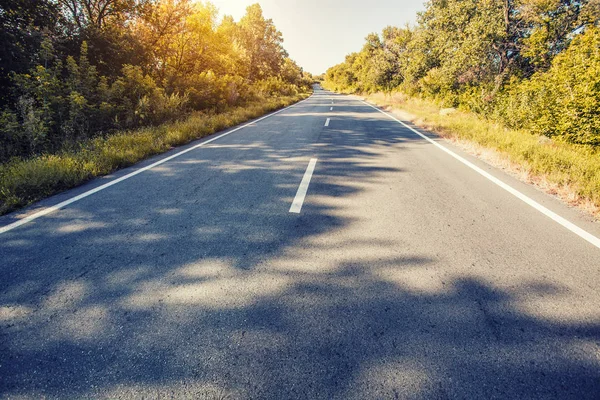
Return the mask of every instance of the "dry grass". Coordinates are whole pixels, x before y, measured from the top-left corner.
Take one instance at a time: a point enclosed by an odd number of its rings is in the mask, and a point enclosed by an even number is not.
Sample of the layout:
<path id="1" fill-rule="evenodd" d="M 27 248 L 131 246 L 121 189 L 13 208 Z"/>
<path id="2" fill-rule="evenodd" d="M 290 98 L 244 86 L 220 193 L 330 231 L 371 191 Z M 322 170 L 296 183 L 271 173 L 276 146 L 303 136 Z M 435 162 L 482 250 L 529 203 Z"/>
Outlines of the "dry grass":
<path id="1" fill-rule="evenodd" d="M 66 150 L 57 154 L 50 154 L 23 160 L 15 160 L 0 166 L 0 215 L 7 213 L 67 189 L 72 188 L 95 177 L 108 174 L 118 169 L 129 166 L 150 156 L 164 152 L 176 146 L 182 145 L 289 105 L 307 97 L 308 93 L 302 95 L 268 99 L 248 106 L 234 108 L 219 114 L 197 113 L 182 121 L 115 134 L 105 138 L 97 138 L 81 143 L 77 150 Z"/>
<path id="2" fill-rule="evenodd" d="M 505 171 L 523 181 L 534 185 L 544 191 L 556 196 L 571 206 L 575 206 L 600 219 L 600 151 L 595 148 L 551 140 L 545 137 L 538 137 L 521 130 L 512 130 L 474 114 L 457 110 L 444 115 L 435 103 L 398 94 L 387 95 L 375 94 L 366 98 L 373 103 L 388 108 L 397 114 L 401 119 L 408 120 L 453 142 L 468 152 Z"/>

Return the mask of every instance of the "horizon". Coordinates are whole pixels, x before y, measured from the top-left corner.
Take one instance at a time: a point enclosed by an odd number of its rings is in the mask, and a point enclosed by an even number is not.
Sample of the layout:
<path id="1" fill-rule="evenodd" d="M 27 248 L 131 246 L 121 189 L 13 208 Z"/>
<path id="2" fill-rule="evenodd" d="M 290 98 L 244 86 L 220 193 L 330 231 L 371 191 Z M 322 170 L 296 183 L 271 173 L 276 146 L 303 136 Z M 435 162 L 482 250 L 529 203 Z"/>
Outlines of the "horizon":
<path id="1" fill-rule="evenodd" d="M 358 0 L 329 0 L 321 1 L 313 0 L 281 2 L 274 0 L 215 0 L 210 2 L 219 9 L 219 21 L 225 15 L 231 15 L 237 22 L 244 14 L 247 6 L 259 3 L 266 18 L 272 19 L 278 30 L 282 32 L 285 48 L 289 55 L 304 70 L 315 75 L 325 73 L 327 69 L 344 61 L 346 55 L 360 50 L 367 35 L 371 33 L 380 33 L 387 26 L 402 26 L 416 23 L 417 12 L 424 10 L 424 0 L 411 0 L 399 3 L 392 0 L 376 0 L 370 3 L 371 7 L 367 10 L 358 6 Z M 331 38 L 335 38 L 336 42 L 332 44 Z"/>

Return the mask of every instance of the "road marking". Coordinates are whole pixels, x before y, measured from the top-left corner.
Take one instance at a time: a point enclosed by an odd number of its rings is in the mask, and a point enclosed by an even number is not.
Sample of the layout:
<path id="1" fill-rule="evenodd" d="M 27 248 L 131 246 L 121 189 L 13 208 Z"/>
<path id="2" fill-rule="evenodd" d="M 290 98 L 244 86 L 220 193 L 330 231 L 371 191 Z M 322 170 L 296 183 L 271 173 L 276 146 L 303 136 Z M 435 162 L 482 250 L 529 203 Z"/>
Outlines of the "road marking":
<path id="1" fill-rule="evenodd" d="M 327 119 L 324 126 L 327 127 L 328 127 L 330 122 L 330 118 L 327 118 Z"/>
<path id="2" fill-rule="evenodd" d="M 386 112 L 364 101 L 361 102 L 389 117 L 437 147 L 470 168 L 521 200 L 532 207 L 561 225 L 590 243 L 600 249 L 600 239 L 550 210 L 516 189 L 505 183 L 479 167 L 445 147 L 398 119 Z"/>
<path id="3" fill-rule="evenodd" d="M 311 179 L 317 162 L 317 158 L 312 158 L 309 163 L 292 204 L 289 210 L 290 213 L 300 213 L 304 200 L 306 196 Z"/>
<path id="4" fill-rule="evenodd" d="M 202 142 L 194 146 L 162 159 L 156 162 L 95 188 L 74 197 L 52 206 L 0 228 L 0 235 L 27 223 L 61 209 L 71 204 L 133 177 L 143 172 L 151 169 L 198 148 L 202 147 L 210 143 L 249 126 L 280 113 L 290 108 L 298 105 L 310 99 L 310 97 L 306 99 L 265 116 L 212 138 Z"/>

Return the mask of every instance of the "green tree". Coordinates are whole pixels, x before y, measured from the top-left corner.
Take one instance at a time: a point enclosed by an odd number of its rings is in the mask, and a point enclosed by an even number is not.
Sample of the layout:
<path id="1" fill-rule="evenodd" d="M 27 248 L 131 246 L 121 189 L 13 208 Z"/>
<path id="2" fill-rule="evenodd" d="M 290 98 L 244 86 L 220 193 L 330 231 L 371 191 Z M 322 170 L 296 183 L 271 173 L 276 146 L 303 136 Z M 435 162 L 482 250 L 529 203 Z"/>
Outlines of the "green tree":
<path id="1" fill-rule="evenodd" d="M 285 59 L 288 55 L 282 46 L 283 40 L 281 32 L 277 30 L 271 19 L 264 18 L 262 9 L 258 3 L 250 6 L 246 8 L 246 13 L 239 22 L 238 39 L 245 54 L 248 78 L 253 81 L 273 76 L 278 74 Z"/>
<path id="2" fill-rule="evenodd" d="M 43 41 L 51 35 L 57 37 L 58 33 L 55 29 L 59 16 L 59 11 L 54 2 L 47 0 L 3 0 L 0 4 L 0 87 L 5 88 L 10 86 L 10 73 L 22 73 L 27 71 L 41 60 L 35 58 Z M 0 96 L 0 106 L 6 105 L 11 99 L 9 91 L 3 90 Z"/>

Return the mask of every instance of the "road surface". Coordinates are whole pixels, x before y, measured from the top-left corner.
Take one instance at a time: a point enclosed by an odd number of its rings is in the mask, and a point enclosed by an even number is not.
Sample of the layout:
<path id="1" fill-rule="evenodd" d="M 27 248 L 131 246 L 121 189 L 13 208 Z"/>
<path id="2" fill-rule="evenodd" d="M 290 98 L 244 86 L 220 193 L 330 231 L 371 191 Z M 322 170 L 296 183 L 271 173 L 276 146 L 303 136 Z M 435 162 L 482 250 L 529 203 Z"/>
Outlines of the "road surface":
<path id="1" fill-rule="evenodd" d="M 223 136 L 205 139 L 47 200 L 28 210 L 29 215 L 64 201 L 71 204 L 19 226 L 6 227 L 20 219 L 20 213 L 0 218 L 0 315 L 0 398 L 47 398 L 386 399 L 600 399 L 600 249 L 453 156 L 457 155 L 598 239 L 598 225 L 549 196 L 510 177 L 429 134 L 425 135 L 453 153 L 449 154 L 401 124 L 355 98 L 318 91 L 310 99 Z M 89 195 L 89 191 L 123 177 L 119 182 Z"/>

